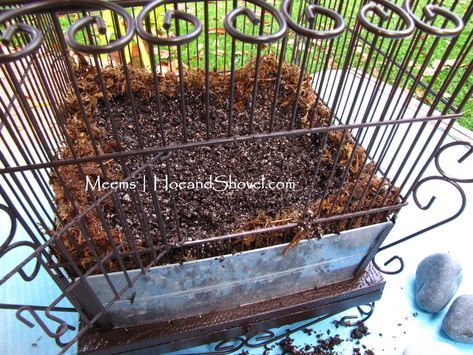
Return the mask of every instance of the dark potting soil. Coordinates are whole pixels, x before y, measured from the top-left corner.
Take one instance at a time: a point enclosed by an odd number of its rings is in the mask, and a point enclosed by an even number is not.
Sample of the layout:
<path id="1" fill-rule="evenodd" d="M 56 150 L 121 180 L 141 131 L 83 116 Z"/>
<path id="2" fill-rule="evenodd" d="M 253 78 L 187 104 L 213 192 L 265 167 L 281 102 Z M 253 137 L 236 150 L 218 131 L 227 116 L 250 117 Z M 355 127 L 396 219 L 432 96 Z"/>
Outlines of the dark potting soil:
<path id="1" fill-rule="evenodd" d="M 369 334 L 368 329 L 363 323 L 360 323 L 356 328 L 352 330 L 351 334 L 351 338 L 354 339 L 360 339 L 364 337 Z"/>
<path id="2" fill-rule="evenodd" d="M 328 187 L 325 183 L 315 184 L 313 173 L 319 158 L 320 136 L 308 135 L 267 140 L 257 140 L 174 151 L 169 159 L 163 163 L 157 162 L 151 165 L 151 178 L 159 180 L 156 185 L 148 185 L 147 192 L 140 191 L 138 195 L 123 190 L 120 194 L 124 211 L 134 235 L 144 235 L 145 229 L 136 206 L 142 203 L 152 239 L 160 235 L 151 190 L 156 186 L 160 201 L 166 229 L 172 243 L 219 236 L 250 228 L 254 219 L 261 215 L 268 219 L 269 227 L 283 220 L 300 218 L 305 206 L 320 197 L 325 189 L 330 193 L 340 181 L 336 176 Z M 158 106 L 155 101 L 136 98 L 136 109 L 140 135 L 132 128 L 137 126 L 134 121 L 129 100 L 123 97 L 117 97 L 111 102 L 110 113 L 103 103 L 98 105 L 97 125 L 106 129 L 109 135 L 108 140 L 113 140 L 113 130 L 109 120 L 110 115 L 118 122 L 117 133 L 123 143 L 121 150 L 133 150 L 157 145 L 163 139 L 159 123 Z M 189 141 L 203 141 L 207 136 L 205 106 L 198 96 L 202 93 L 190 91 L 186 93 L 186 117 Z M 183 143 L 182 119 L 179 99 L 163 97 L 161 105 L 166 144 Z M 226 137 L 228 126 L 228 102 L 224 100 L 214 100 L 210 109 L 212 139 Z M 253 125 L 255 133 L 267 131 L 272 102 L 261 95 L 257 101 Z M 166 189 L 166 182 L 208 182 L 211 177 L 224 181 L 215 185 L 216 189 L 229 189 L 223 192 L 202 188 Z M 120 175 L 125 176 L 141 167 L 149 158 L 137 157 L 115 162 L 113 169 Z M 234 111 L 234 131 L 240 134 L 248 133 L 250 123 L 250 107 Z M 277 183 L 290 184 L 278 189 L 265 189 L 235 188 L 236 184 L 261 182 L 264 177 L 264 184 Z M 278 109 L 276 129 L 288 128 L 291 121 L 291 107 Z M 332 167 L 330 162 L 322 160 L 319 176 L 321 181 L 327 181 Z M 110 213 L 108 217 L 112 226 L 120 225 L 118 214 Z M 135 180 L 143 188 L 143 174 Z M 296 122 L 300 122 L 303 113 L 297 113 Z M 221 252 L 231 253 L 238 250 L 230 248 Z"/>
<path id="3" fill-rule="evenodd" d="M 368 349 L 366 345 L 360 345 L 359 338 L 353 336 L 353 330 L 348 339 L 343 339 L 339 333 L 332 336 L 324 337 L 324 332 L 315 330 L 307 327 L 303 332 L 310 337 L 314 337 L 314 341 L 310 342 L 310 341 L 302 345 L 295 345 L 292 337 L 287 337 L 278 343 L 278 345 L 285 354 L 298 355 L 329 355 L 342 354 L 338 348 L 343 342 L 351 342 L 357 339 L 357 346 L 353 347 L 352 352 L 353 355 L 375 355 L 374 350 Z M 364 336 L 369 334 L 368 329 L 363 323 L 360 323 L 355 330 L 362 328 Z M 266 352 L 264 354 L 268 353 L 275 348 L 273 347 L 266 348 Z M 330 335 L 330 331 L 326 331 L 327 335 Z"/>
<path id="4" fill-rule="evenodd" d="M 375 164 L 367 160 L 363 148 L 356 143 L 348 130 L 327 133 L 244 141 L 174 150 L 164 162 L 153 160 L 153 155 L 141 156 L 135 154 L 98 163 L 87 163 L 82 166 L 83 174 L 73 165 L 61 166 L 58 171 L 70 191 L 66 194 L 56 175 L 52 174 L 51 179 L 62 224 L 68 224 L 76 215 L 69 196 L 73 198 L 79 211 L 83 211 L 107 191 L 84 192 L 85 183 L 81 174 L 88 175 L 93 185 L 100 176 L 103 181 L 121 182 L 149 162 L 148 167 L 129 181 L 136 187 L 124 186 L 101 203 L 103 211 L 90 210 L 84 221 L 95 246 L 93 253 L 77 224 L 71 227 L 60 241 L 84 270 L 95 264 L 95 253 L 101 257 L 114 251 L 110 240 L 120 246 L 126 268 L 136 268 L 140 260 L 130 252 L 134 249 L 140 251 L 143 264 L 147 264 L 166 248 L 165 234 L 170 248 L 160 263 L 173 263 L 222 255 L 289 242 L 291 247 L 303 239 L 384 221 L 391 211 L 319 224 L 313 229 L 307 227 L 187 246 L 182 244 L 213 237 L 292 223 L 311 222 L 316 218 L 397 204 L 397 190 L 376 174 Z M 229 77 L 212 72 L 209 107 L 206 111 L 203 77 L 197 72 L 189 71 L 186 75 L 184 96 L 178 93 L 179 81 L 174 75 L 161 76 L 159 104 L 154 94 L 152 74 L 144 70 L 131 70 L 131 84 L 127 84 L 123 69 L 113 68 L 102 71 L 109 98 L 105 101 L 95 69 L 85 63 L 76 70 L 85 109 L 92 119 L 88 128 L 83 119 L 77 98 L 70 97 L 67 106 L 67 131 L 73 146 L 62 149 L 61 158 L 87 157 L 96 154 L 95 144 L 101 152 L 110 153 L 176 145 L 193 142 L 268 132 L 272 123 L 274 132 L 305 127 L 312 117 L 314 126 L 328 125 L 331 111 L 318 100 L 308 77 L 304 79 L 295 117 L 293 113 L 299 68 L 284 63 L 275 119 L 271 122 L 277 66 L 275 59 L 267 55 L 262 61 L 259 89 L 253 112 L 252 89 L 254 70 L 251 64 L 236 71 L 235 102 L 229 134 Z M 269 183 L 279 183 L 279 188 L 248 188 L 248 184 L 263 184 L 267 187 Z M 106 264 L 107 271 L 121 269 L 113 257 Z M 210 180 L 214 180 L 214 189 L 201 186 Z M 89 137 L 91 129 L 94 133 L 94 144 Z M 325 138 L 327 143 L 322 151 L 322 143 Z M 178 182 L 186 185 L 176 189 Z M 131 85 L 133 97 L 127 89 Z M 158 210 L 162 212 L 162 224 Z"/>

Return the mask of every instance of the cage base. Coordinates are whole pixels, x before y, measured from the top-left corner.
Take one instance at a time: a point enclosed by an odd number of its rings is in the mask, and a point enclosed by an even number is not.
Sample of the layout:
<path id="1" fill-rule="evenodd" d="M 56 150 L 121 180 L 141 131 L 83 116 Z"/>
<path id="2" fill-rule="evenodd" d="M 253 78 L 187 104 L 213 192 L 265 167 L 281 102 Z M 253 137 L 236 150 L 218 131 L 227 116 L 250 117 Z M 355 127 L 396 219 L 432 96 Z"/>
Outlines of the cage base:
<path id="1" fill-rule="evenodd" d="M 120 328 L 109 330 L 101 330 L 95 329 L 87 331 L 81 338 L 78 345 L 78 353 L 115 354 L 124 352 L 138 354 L 161 353 L 183 349 L 208 343 L 232 338 L 244 335 L 249 336 L 263 330 L 291 323 L 340 311 L 379 300 L 381 296 L 385 285 L 385 281 L 379 272 L 370 264 L 363 274 L 357 278 L 317 289 L 302 292 L 222 311 L 168 321 L 125 328 Z"/>

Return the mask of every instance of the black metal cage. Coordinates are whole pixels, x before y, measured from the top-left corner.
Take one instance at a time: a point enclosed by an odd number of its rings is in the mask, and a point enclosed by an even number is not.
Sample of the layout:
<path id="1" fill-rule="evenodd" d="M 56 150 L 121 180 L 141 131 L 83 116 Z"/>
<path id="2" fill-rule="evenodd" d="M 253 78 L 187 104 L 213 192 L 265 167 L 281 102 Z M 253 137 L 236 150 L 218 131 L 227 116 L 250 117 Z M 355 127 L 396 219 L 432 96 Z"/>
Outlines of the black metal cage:
<path id="1" fill-rule="evenodd" d="M 90 328 L 116 326 L 107 313 L 153 266 L 175 264 L 284 245 L 283 254 L 301 242 L 394 220 L 397 212 L 425 181 L 441 178 L 461 190 L 458 183 L 472 180 L 450 178 L 439 165 L 439 155 L 451 146 L 442 143 L 472 96 L 473 34 L 463 29 L 471 20 L 473 5 L 458 13 L 458 1 L 351 1 L 260 0 L 234 1 L 63 1 L 0 1 L 2 43 L 0 56 L 1 152 L 0 156 L 1 210 L 11 218 L 11 226 L 0 247 L 0 258 L 20 247 L 31 252 L 12 270 L 2 270 L 0 286 L 19 274 L 26 282 L 33 279 L 43 267 L 64 293 L 45 308 L 19 304 L 16 317 L 31 326 L 24 313 L 29 312 L 48 335 L 59 340 L 71 327 L 53 314 L 59 303 L 67 297 L 81 317 L 82 327 L 73 340 L 63 345 L 65 350 Z M 223 173 L 244 180 L 289 178 L 287 182 L 273 181 L 272 189 L 262 180 L 259 193 L 237 188 L 233 192 L 203 189 L 206 178 Z M 378 233 L 351 276 L 359 275 L 374 257 L 391 226 Z M 86 281 L 100 274 L 110 292 L 105 300 Z M 166 176 L 176 189 L 157 188 L 156 176 Z M 38 314 L 41 309 L 49 319 L 59 324 L 57 330 L 49 330 Z M 15 240 L 17 222 L 27 231 L 30 240 Z M 425 178 L 425 169 L 434 161 L 441 175 Z M 118 285 L 111 275 L 121 274 L 125 281 Z M 473 151 L 470 143 L 458 142 L 470 149 L 461 160 Z"/>

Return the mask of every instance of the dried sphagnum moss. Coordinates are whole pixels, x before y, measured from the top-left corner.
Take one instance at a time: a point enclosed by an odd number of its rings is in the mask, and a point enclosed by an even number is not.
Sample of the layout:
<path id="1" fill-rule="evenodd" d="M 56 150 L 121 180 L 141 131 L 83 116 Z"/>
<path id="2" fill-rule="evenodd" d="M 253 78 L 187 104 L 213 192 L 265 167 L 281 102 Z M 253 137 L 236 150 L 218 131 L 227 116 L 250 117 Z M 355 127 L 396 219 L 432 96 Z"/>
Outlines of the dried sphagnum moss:
<path id="1" fill-rule="evenodd" d="M 398 190 L 394 189 L 387 193 L 389 185 L 374 173 L 374 163 L 366 164 L 365 150 L 356 144 L 348 131 L 328 132 L 328 143 L 321 158 L 327 162 L 334 162 L 337 149 L 341 149 L 336 169 L 343 169 L 350 160 L 346 182 L 341 186 L 339 195 L 330 194 L 323 199 L 316 199 L 310 209 L 313 218 L 329 216 L 395 204 Z M 103 129 L 94 123 L 98 100 L 105 100 L 96 68 L 88 65 L 84 58 L 79 55 L 79 64 L 75 67 L 77 82 L 81 96 L 79 101 L 75 95 L 70 95 L 66 101 L 65 110 L 66 115 L 65 125 L 69 139 L 60 151 L 60 159 L 93 156 L 111 152 L 119 148 L 119 142 L 112 141 Z M 59 238 L 66 250 L 83 271 L 95 264 L 95 254 L 102 258 L 116 249 L 121 253 L 145 247 L 140 240 L 128 241 L 121 229 L 109 227 L 107 232 L 95 208 L 86 213 L 81 226 L 75 225 Z M 83 175 L 106 177 L 116 181 L 122 179 L 111 166 L 113 161 L 104 161 L 100 164 L 95 162 L 81 164 L 80 168 L 74 164 L 58 167 L 59 177 L 55 172 L 50 177 L 61 222 L 57 221 L 56 230 L 73 220 L 75 216 L 82 213 L 104 193 L 93 191 L 86 192 Z M 156 77 L 151 73 L 143 69 L 115 67 L 101 70 L 108 99 L 128 95 L 127 75 L 133 94 L 145 100 L 154 98 L 157 82 L 160 94 L 176 98 L 179 88 L 179 79 L 175 72 L 169 71 Z M 316 108 L 319 121 L 315 125 L 325 125 L 329 123 L 330 110 L 319 101 L 312 87 L 310 78 L 307 74 L 303 79 L 297 108 L 303 113 L 302 127 L 306 127 Z M 234 232 L 246 231 L 302 221 L 302 211 L 283 210 L 274 219 L 262 212 L 253 219 L 241 222 L 241 227 Z M 255 71 L 253 62 L 235 72 L 234 107 L 237 111 L 251 100 Z M 280 90 L 287 95 L 280 95 L 279 104 L 282 108 L 293 104 L 301 70 L 296 66 L 283 63 Z M 278 60 L 272 56 L 264 56 L 261 61 L 258 78 L 259 82 L 258 88 L 273 95 L 278 71 Z M 349 219 L 318 225 L 317 233 L 322 234 L 352 228 L 385 220 L 388 213 L 379 213 L 367 219 L 355 218 L 348 227 Z M 230 88 L 230 75 L 210 72 L 208 85 L 212 96 L 228 99 Z M 268 238 L 261 238 L 257 235 L 245 237 L 242 242 L 245 250 L 282 243 L 286 232 L 275 232 Z M 206 85 L 204 72 L 200 69 L 183 71 L 186 89 L 203 91 Z M 313 229 L 296 228 L 288 248 L 294 246 L 301 240 L 312 237 L 314 233 Z M 105 264 L 107 271 L 119 270 L 118 261 L 112 256 Z M 126 268 L 136 268 L 136 259 L 129 256 L 122 258 Z M 104 213 L 113 208 L 112 199 L 103 200 L 100 206 Z M 57 245 L 56 251 L 62 261 L 68 262 Z M 93 243 L 93 250 L 84 235 L 85 230 Z M 89 121 L 84 120 L 82 110 L 84 110 Z M 349 205 L 348 200 L 352 195 L 356 196 Z M 62 183 L 67 187 L 67 191 L 62 187 Z"/>

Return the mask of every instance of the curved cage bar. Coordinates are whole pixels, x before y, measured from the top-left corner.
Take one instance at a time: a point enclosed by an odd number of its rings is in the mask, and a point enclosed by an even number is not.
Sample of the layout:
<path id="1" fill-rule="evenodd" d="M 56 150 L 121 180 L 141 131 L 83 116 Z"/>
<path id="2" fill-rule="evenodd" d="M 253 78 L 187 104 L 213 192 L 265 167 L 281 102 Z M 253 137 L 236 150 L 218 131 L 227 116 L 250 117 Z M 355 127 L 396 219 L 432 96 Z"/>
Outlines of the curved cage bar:
<path id="1" fill-rule="evenodd" d="M 466 197 L 460 184 L 472 182 L 471 177 L 457 177 L 442 169 L 441 154 L 452 147 L 465 146 L 459 164 L 470 158 L 473 147 L 467 142 L 443 144 L 449 131 L 463 114 L 471 115 L 467 106 L 472 95 L 473 35 L 471 28 L 472 3 L 459 10 L 457 0 L 438 5 L 423 1 L 367 1 L 241 0 L 74 1 L 39 1 L 0 1 L 1 67 L 0 94 L 0 213 L 10 224 L 0 238 L 0 259 L 21 255 L 0 277 L 0 287 L 7 287 L 16 274 L 29 284 L 43 272 L 57 284 L 61 294 L 47 305 L 0 305 L 17 311 L 16 317 L 29 327 L 39 326 L 65 350 L 90 329 L 126 326 L 120 314 L 143 304 L 144 274 L 170 292 L 164 293 L 150 286 L 160 300 L 185 290 L 174 290 L 168 279 L 184 284 L 183 268 L 193 275 L 195 289 L 207 287 L 217 294 L 217 284 L 206 284 L 202 275 L 214 276 L 211 261 L 224 255 L 235 274 L 252 274 L 254 283 L 238 284 L 243 289 L 220 297 L 239 303 L 242 296 L 257 302 L 285 291 L 264 283 L 265 277 L 280 271 L 252 260 L 260 252 L 269 254 L 289 275 L 290 262 L 309 274 L 298 274 L 298 291 L 303 291 L 314 277 L 320 287 L 356 277 L 371 263 L 386 274 L 403 271 L 403 257 L 395 255 L 382 265 L 374 255 L 448 222 L 462 213 Z M 462 202 L 457 214 L 394 242 L 382 246 L 399 212 L 411 196 L 421 211 L 431 208 L 436 200 L 418 201 L 417 191 L 434 179 L 448 183 L 458 190 Z M 281 338 L 268 330 L 254 335 L 222 341 L 214 351 L 225 352 L 267 344 Z M 322 273 L 316 249 L 320 247 L 330 254 L 347 252 L 345 265 L 335 263 Z M 83 325 L 77 330 L 57 313 L 78 311 Z M 136 321 L 165 320 L 167 302 L 157 303 L 155 313 Z M 199 313 L 180 299 L 172 312 Z M 205 188 L 209 176 L 213 187 L 223 184 L 236 187 L 231 191 Z M 426 176 L 427 167 L 435 165 L 439 175 Z M 222 174 L 242 181 L 222 182 Z M 243 255 L 246 261 L 238 264 L 233 254 Z M 282 188 L 268 188 L 271 182 L 283 183 Z M 283 272 L 278 282 L 291 282 Z M 209 299 L 204 292 L 191 299 Z M 370 317 L 373 307 L 359 314 Z"/>
<path id="2" fill-rule="evenodd" d="M 162 25 L 165 30 L 169 30 L 171 27 L 171 19 L 181 20 L 186 22 L 186 29 L 189 23 L 195 28 L 191 32 L 181 36 L 169 38 L 165 38 L 155 37 L 149 34 L 146 29 L 143 28 L 143 23 L 147 17 L 149 22 L 150 13 L 158 6 L 162 6 L 168 3 L 173 3 L 170 1 L 154 1 L 144 7 L 137 17 L 137 30 L 140 36 L 147 41 L 155 44 L 172 46 L 173 45 L 179 46 L 190 42 L 196 39 L 202 31 L 202 23 L 194 16 L 184 12 L 173 10 L 166 10 L 163 20 L 163 24 Z"/>
<path id="3" fill-rule="evenodd" d="M 409 37 L 414 31 L 415 28 L 413 19 L 399 6 L 388 1 L 380 0 L 381 1 L 372 2 L 365 5 L 361 8 L 358 14 L 358 19 L 363 27 L 367 29 L 371 32 L 387 38 L 397 38 L 397 39 Z M 396 29 L 394 30 L 372 24 L 368 17 L 370 12 L 378 16 L 381 22 L 381 23 L 389 20 L 393 18 L 385 10 L 386 8 L 395 14 L 402 20 L 402 24 L 396 24 Z"/>
<path id="4" fill-rule="evenodd" d="M 411 0 L 406 0 L 403 5 L 405 9 L 413 19 L 418 27 L 422 30 L 431 34 L 438 36 L 446 37 L 451 36 L 457 36 L 462 31 L 464 24 L 461 18 L 456 14 L 448 9 L 438 5 L 434 4 L 428 4 L 423 7 L 423 14 L 427 22 L 431 22 L 435 20 L 437 16 L 441 16 L 454 24 L 454 28 L 446 28 L 447 26 L 445 24 L 441 27 L 437 27 L 425 22 L 417 17 L 412 11 L 412 7 Z"/>

